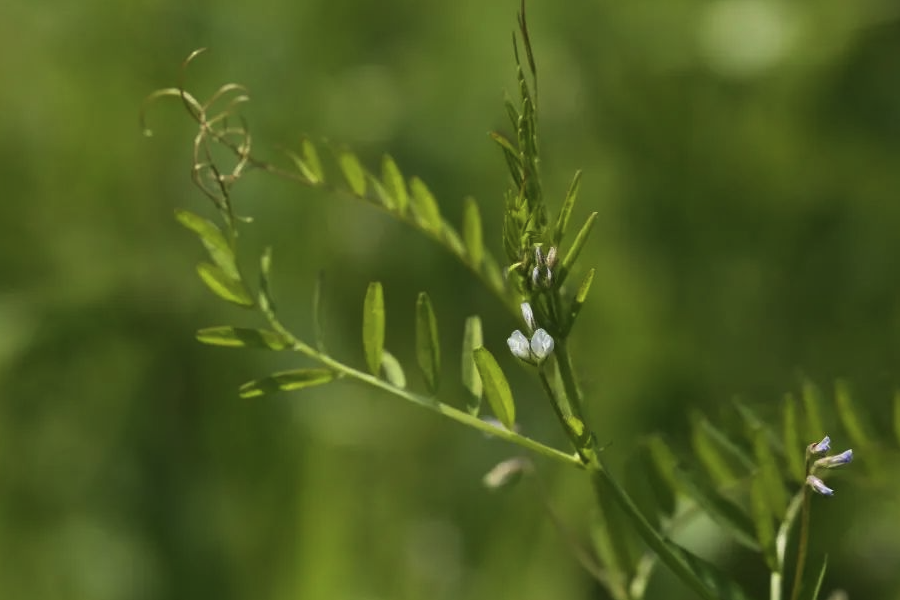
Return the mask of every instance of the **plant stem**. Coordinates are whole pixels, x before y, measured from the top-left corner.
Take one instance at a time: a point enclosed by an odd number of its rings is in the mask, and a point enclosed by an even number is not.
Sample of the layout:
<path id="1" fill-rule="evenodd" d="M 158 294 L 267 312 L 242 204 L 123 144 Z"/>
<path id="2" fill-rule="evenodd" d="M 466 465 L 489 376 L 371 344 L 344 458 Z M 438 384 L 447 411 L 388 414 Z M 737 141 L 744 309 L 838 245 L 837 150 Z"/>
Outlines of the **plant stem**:
<path id="1" fill-rule="evenodd" d="M 479 430 L 485 433 L 523 447 L 546 457 L 584 469 L 584 462 L 576 455 L 568 454 L 503 427 L 498 427 L 475 416 L 429 397 L 423 396 L 395 386 L 384 380 L 353 368 L 317 350 L 296 338 L 278 319 L 273 312 L 263 310 L 264 315 L 270 326 L 290 343 L 292 350 L 299 352 L 342 375 L 383 390 L 463 424 Z"/>
<path id="2" fill-rule="evenodd" d="M 802 584 L 802 580 L 804 573 L 808 547 L 809 526 L 811 507 L 811 498 L 812 490 L 808 485 L 804 485 L 801 513 L 800 533 L 799 534 L 797 560 L 795 570 L 795 574 L 791 596 L 791 600 L 798 600 Z"/>

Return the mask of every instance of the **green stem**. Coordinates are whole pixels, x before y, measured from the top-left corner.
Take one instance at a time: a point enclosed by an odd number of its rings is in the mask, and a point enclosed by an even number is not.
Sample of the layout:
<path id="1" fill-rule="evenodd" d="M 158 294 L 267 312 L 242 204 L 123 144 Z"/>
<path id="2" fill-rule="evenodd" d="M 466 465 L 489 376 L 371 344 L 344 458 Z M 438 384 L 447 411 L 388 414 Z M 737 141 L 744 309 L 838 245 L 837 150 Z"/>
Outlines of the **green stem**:
<path id="1" fill-rule="evenodd" d="M 560 343 L 558 347 L 563 348 L 563 355 L 557 355 L 557 363 L 560 367 L 560 376 L 564 383 L 562 393 L 569 397 L 558 398 L 542 370 L 540 371 L 541 379 L 564 429 L 577 451 L 586 469 L 590 472 L 593 489 L 598 498 L 609 493 L 615 502 L 621 508 L 645 543 L 657 554 L 662 562 L 680 579 L 700 596 L 706 600 L 718 600 L 709 588 L 698 578 L 689 565 L 657 530 L 649 523 L 628 493 L 611 475 L 600 458 L 600 448 L 593 433 L 586 425 L 581 417 L 580 402 L 575 397 L 575 402 L 570 402 L 570 390 L 575 390 L 573 373 L 569 356 L 565 351 L 565 343 Z M 566 418 L 568 408 L 577 410 L 576 417 L 578 424 Z"/>
<path id="2" fill-rule="evenodd" d="M 804 485 L 801 513 L 800 533 L 799 534 L 797 560 L 795 574 L 791 596 L 791 600 L 798 600 L 802 584 L 802 579 L 804 574 L 808 548 L 809 526 L 811 507 L 811 497 L 812 491 L 808 485 Z"/>
<path id="3" fill-rule="evenodd" d="M 787 548 L 789 537 L 806 493 L 805 489 L 801 489 L 792 499 L 786 511 L 785 516 L 779 529 L 776 538 L 776 565 L 777 569 L 773 571 L 770 577 L 770 600 L 781 600 L 783 596 L 783 581 L 785 568 Z"/>
<path id="4" fill-rule="evenodd" d="M 303 354 L 342 375 L 383 390 L 423 407 L 443 415 L 453 420 L 493 436 L 528 449 L 543 456 L 580 468 L 584 467 L 583 461 L 576 455 L 568 454 L 503 427 L 498 427 L 475 416 L 429 397 L 423 396 L 395 386 L 388 382 L 372 375 L 353 368 L 320 352 L 296 338 L 281 323 L 271 311 L 264 311 L 264 315 L 272 328 L 289 342 L 293 350 Z"/>

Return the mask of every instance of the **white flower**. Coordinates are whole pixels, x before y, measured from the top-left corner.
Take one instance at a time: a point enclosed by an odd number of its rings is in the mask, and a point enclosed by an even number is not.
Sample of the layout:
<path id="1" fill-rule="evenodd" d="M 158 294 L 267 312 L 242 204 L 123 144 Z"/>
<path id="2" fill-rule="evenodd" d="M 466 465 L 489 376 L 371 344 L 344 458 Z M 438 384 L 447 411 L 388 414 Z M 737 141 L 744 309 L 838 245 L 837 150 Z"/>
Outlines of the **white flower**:
<path id="1" fill-rule="evenodd" d="M 528 361 L 530 358 L 530 346 L 528 338 L 519 330 L 515 330 L 508 339 L 507 341 L 509 348 L 513 355 L 520 359 Z"/>
<path id="2" fill-rule="evenodd" d="M 530 345 L 531 352 L 539 362 L 544 360 L 552 351 L 554 347 L 554 339 L 543 329 L 537 329 L 534 334 L 531 340 Z"/>

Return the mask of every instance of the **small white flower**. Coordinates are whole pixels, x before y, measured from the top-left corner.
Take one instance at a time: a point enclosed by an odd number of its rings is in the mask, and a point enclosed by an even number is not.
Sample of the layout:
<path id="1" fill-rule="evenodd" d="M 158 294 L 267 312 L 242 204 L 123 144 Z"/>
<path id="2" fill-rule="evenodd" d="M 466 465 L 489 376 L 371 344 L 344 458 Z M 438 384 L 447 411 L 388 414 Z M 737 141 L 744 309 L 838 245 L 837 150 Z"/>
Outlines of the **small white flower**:
<path id="1" fill-rule="evenodd" d="M 530 360 L 530 346 L 528 338 L 519 330 L 515 330 L 508 339 L 507 342 L 511 353 L 518 358 L 526 361 Z"/>
<path id="2" fill-rule="evenodd" d="M 522 302 L 521 305 L 521 310 L 523 318 L 527 325 L 530 332 L 535 331 L 536 325 L 532 309 L 528 302 Z"/>
<path id="3" fill-rule="evenodd" d="M 531 352 L 539 362 L 544 360 L 552 351 L 554 347 L 554 339 L 543 329 L 537 329 L 534 334 L 531 340 L 530 345 Z"/>

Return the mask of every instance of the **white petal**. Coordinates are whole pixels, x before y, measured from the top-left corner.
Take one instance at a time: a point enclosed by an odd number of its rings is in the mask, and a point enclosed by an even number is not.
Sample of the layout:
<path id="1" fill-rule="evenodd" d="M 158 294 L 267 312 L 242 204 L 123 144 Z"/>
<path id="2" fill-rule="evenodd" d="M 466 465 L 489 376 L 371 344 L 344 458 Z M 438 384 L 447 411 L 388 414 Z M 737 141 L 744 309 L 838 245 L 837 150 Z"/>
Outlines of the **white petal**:
<path id="1" fill-rule="evenodd" d="M 508 339 L 507 341 L 509 348 L 513 355 L 521 359 L 526 360 L 530 359 L 529 342 L 528 340 L 520 330 L 515 330 Z"/>
<path id="2" fill-rule="evenodd" d="M 538 329 L 532 337 L 530 345 L 532 353 L 540 360 L 545 359 L 552 351 L 554 347 L 554 340 L 544 329 Z"/>
<path id="3" fill-rule="evenodd" d="M 522 302 L 521 305 L 521 310 L 523 318 L 527 325 L 529 330 L 533 332 L 536 328 L 536 325 L 532 309 L 528 302 Z"/>

